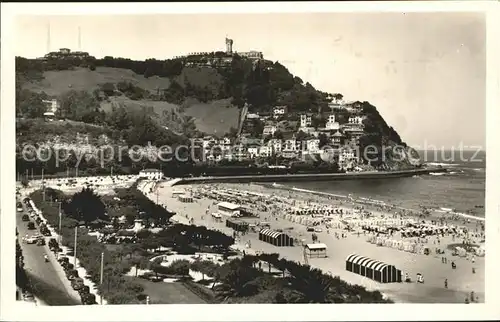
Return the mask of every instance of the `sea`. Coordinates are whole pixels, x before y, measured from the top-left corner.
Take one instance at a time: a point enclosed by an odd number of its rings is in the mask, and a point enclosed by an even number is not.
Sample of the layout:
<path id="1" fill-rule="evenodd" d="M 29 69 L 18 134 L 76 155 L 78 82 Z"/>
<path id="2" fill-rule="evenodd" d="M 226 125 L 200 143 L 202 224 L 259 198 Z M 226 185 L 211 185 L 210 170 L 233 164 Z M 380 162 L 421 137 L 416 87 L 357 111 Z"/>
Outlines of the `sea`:
<path id="1" fill-rule="evenodd" d="M 418 210 L 424 207 L 443 212 L 451 212 L 484 218 L 486 166 L 486 154 L 483 150 L 479 152 L 473 151 L 418 151 L 423 162 L 432 166 L 441 166 L 449 168 L 448 173 L 433 173 L 411 177 L 361 180 L 302 182 L 292 182 L 282 183 L 286 186 L 334 194 L 359 198 L 368 198 L 392 204 L 401 207 Z"/>

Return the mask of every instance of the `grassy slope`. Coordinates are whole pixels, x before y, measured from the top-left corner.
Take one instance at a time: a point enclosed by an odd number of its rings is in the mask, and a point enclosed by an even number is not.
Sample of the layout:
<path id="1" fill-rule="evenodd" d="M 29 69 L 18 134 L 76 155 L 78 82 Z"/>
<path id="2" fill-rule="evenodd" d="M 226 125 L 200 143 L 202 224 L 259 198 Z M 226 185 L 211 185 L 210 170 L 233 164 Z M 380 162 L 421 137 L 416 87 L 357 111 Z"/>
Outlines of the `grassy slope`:
<path id="1" fill-rule="evenodd" d="M 192 292 L 180 283 L 151 282 L 138 277 L 125 276 L 126 279 L 140 284 L 144 287 L 144 293 L 150 296 L 151 302 L 155 304 L 205 304 L 205 301 Z"/>
<path id="2" fill-rule="evenodd" d="M 49 95 L 60 95 L 65 92 L 72 89 L 77 90 L 84 90 L 91 91 L 96 88 L 101 84 L 108 82 L 116 83 L 122 81 L 130 82 L 137 86 L 155 93 L 158 87 L 161 89 L 166 88 L 170 85 L 170 80 L 166 78 L 153 77 L 145 78 L 141 75 L 136 74 L 130 70 L 115 68 L 99 67 L 94 71 L 84 68 L 77 68 L 73 70 L 55 71 L 48 71 L 44 72 L 45 79 L 38 83 L 27 83 L 22 87 L 38 92 L 44 91 Z"/>
<path id="3" fill-rule="evenodd" d="M 206 67 L 185 67 L 182 71 L 180 75 L 174 79 L 183 87 L 186 79 L 193 85 L 196 86 L 213 88 L 217 89 L 221 85 L 223 84 L 223 79 L 221 75 L 214 69 Z"/>
<path id="4" fill-rule="evenodd" d="M 124 96 L 110 98 L 109 102 L 102 102 L 101 106 L 106 111 L 110 111 L 114 103 L 121 104 L 127 108 L 136 109 L 152 107 L 153 112 L 157 114 L 157 119 L 161 124 L 178 131 L 179 121 L 170 119 L 164 114 L 173 110 L 179 116 L 185 114 L 195 118 L 195 122 L 199 130 L 211 134 L 222 134 L 228 132 L 231 127 L 237 127 L 238 123 L 239 111 L 236 107 L 232 106 L 229 99 L 219 100 L 207 103 L 202 103 L 189 98 L 183 105 L 184 113 L 180 112 L 179 106 L 168 102 L 145 100 L 135 101 Z M 155 77 L 146 78 L 129 70 L 117 68 L 99 67 L 94 71 L 82 68 L 64 71 L 49 71 L 44 73 L 45 79 L 36 83 L 28 82 L 23 85 L 24 88 L 37 92 L 45 91 L 48 95 L 59 95 L 73 89 L 91 91 L 97 88 L 101 84 L 108 82 L 115 83 L 122 81 L 127 81 L 155 93 L 157 88 L 164 89 L 170 85 L 170 80 L 166 78 Z M 221 77 L 214 69 L 193 67 L 184 69 L 182 73 L 175 79 L 183 86 L 186 79 L 191 83 L 197 86 L 217 87 L 223 82 Z"/>
<path id="5" fill-rule="evenodd" d="M 228 132 L 231 127 L 237 128 L 240 110 L 230 103 L 230 99 L 224 99 L 211 102 L 212 103 L 200 103 L 195 101 L 187 102 L 189 107 L 185 109 L 185 114 L 193 117 L 197 128 L 201 131 L 211 135 L 214 134 L 219 135 Z"/>

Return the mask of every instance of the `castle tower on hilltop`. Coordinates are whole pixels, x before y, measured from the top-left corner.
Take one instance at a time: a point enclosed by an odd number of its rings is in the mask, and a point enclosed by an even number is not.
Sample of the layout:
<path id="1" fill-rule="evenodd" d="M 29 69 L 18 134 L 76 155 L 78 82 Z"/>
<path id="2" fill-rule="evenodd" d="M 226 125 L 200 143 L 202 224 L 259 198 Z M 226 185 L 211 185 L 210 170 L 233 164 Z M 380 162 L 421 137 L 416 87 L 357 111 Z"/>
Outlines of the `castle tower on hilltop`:
<path id="1" fill-rule="evenodd" d="M 230 54 L 232 54 L 232 50 L 233 40 L 226 37 L 225 39 L 226 47 L 226 54 L 232 55 Z"/>

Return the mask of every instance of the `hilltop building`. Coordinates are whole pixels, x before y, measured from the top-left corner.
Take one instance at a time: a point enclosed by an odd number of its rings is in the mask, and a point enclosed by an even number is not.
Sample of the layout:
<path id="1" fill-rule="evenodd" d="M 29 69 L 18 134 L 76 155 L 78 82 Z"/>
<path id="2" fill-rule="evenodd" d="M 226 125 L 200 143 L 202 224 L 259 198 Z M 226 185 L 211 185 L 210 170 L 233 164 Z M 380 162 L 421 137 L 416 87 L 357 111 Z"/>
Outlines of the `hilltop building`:
<path id="1" fill-rule="evenodd" d="M 60 51 L 54 52 L 49 52 L 49 53 L 45 55 L 43 59 L 47 60 L 48 59 L 80 59 L 82 60 L 90 57 L 89 52 L 77 51 L 72 52 L 69 48 L 62 48 L 58 50 Z"/>
<path id="2" fill-rule="evenodd" d="M 225 39 L 226 47 L 226 53 L 227 55 L 231 55 L 233 54 L 232 50 L 233 40 L 226 37 Z"/>
<path id="3" fill-rule="evenodd" d="M 208 62 L 213 63 L 230 64 L 232 60 L 232 57 L 236 54 L 242 57 L 246 57 L 247 58 L 255 61 L 260 60 L 264 58 L 263 53 L 258 51 L 253 50 L 246 52 L 239 52 L 233 51 L 233 46 L 234 40 L 226 37 L 225 40 L 225 52 L 192 52 L 188 53 L 187 55 L 175 56 L 174 59 L 181 59 L 186 58 L 192 56 L 200 56 L 200 65 L 203 60 L 208 60 L 202 64 L 209 66 Z M 225 57 L 213 57 L 215 53 L 219 53 L 223 54 L 225 53 Z M 191 65 L 197 65 L 193 62 L 190 62 Z"/>
<path id="4" fill-rule="evenodd" d="M 146 178 L 150 180 L 160 180 L 163 176 L 163 172 L 158 169 L 144 169 L 139 172 L 139 177 L 142 178 Z"/>

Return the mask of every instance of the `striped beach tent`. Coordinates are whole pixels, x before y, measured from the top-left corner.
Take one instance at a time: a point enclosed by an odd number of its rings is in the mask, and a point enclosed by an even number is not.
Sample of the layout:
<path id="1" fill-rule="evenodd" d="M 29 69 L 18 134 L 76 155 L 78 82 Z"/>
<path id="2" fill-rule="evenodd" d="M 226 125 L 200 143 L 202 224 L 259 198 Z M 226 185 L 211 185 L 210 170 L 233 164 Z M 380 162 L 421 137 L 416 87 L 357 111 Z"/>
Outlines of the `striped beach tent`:
<path id="1" fill-rule="evenodd" d="M 352 254 L 347 257 L 346 262 L 346 270 L 366 277 L 381 283 L 387 283 L 402 282 L 402 275 L 401 270 L 397 270 L 395 266 L 391 265 L 362 256 L 354 254 Z"/>
<path id="2" fill-rule="evenodd" d="M 272 245 L 281 247 L 284 246 L 293 246 L 293 238 L 282 232 L 280 232 L 269 229 L 264 228 L 259 231 L 259 240 L 272 244 Z"/>

